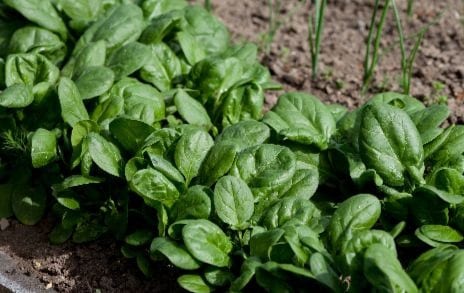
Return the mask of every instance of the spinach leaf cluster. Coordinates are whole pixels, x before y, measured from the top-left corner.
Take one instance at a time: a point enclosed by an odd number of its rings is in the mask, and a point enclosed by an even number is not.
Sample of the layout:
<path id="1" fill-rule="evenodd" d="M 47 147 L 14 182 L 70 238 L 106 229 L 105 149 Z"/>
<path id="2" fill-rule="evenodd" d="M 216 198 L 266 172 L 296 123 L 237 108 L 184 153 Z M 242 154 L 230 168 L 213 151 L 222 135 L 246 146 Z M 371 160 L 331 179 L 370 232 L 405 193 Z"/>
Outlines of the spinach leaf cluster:
<path id="1" fill-rule="evenodd" d="M 462 247 L 464 227 L 464 126 L 442 126 L 449 114 L 448 108 L 441 105 L 426 107 L 413 97 L 392 93 L 378 94 L 356 110 L 350 111 L 339 105 L 326 105 L 313 96 L 301 93 L 284 93 L 271 111 L 263 114 L 264 92 L 280 86 L 271 80 L 269 71 L 257 61 L 257 47 L 251 44 L 232 45 L 225 26 L 200 6 L 188 6 L 184 0 L 52 0 L 5 0 L 0 3 L 0 217 L 14 216 L 24 224 L 34 225 L 49 211 L 56 217 L 56 225 L 50 235 L 50 242 L 57 244 L 70 240 L 77 243 L 92 241 L 101 237 L 112 237 L 121 243 L 122 255 L 135 260 L 143 273 L 153 277 L 154 262 L 169 262 L 180 270 L 179 285 L 191 292 L 225 291 L 237 292 L 259 287 L 272 292 L 316 291 L 463 292 L 464 258 Z"/>

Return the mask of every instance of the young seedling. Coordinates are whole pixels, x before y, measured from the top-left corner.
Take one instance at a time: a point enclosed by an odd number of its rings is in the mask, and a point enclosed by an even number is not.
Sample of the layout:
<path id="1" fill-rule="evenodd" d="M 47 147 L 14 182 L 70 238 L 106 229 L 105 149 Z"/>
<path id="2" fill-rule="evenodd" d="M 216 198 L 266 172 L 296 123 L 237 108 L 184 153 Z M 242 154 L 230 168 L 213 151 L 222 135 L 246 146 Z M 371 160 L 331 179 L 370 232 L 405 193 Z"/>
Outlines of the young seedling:
<path id="1" fill-rule="evenodd" d="M 315 14 L 313 18 L 310 14 L 308 18 L 308 41 L 310 49 L 312 69 L 312 76 L 314 79 L 317 75 L 318 63 L 319 59 L 321 39 L 323 31 L 324 21 L 324 17 L 326 4 L 327 0 L 315 0 Z"/>
<path id="2" fill-rule="evenodd" d="M 378 62 L 379 56 L 380 43 L 382 35 L 382 31 L 385 23 L 385 20 L 390 3 L 390 0 L 386 0 L 382 9 L 380 19 L 376 27 L 377 14 L 379 10 L 379 0 L 375 0 L 374 10 L 372 16 L 369 28 L 368 36 L 366 44 L 366 50 L 364 64 L 364 74 L 363 79 L 362 92 L 365 93 L 372 81 L 376 66 Z M 373 50 L 371 53 L 371 48 Z"/>

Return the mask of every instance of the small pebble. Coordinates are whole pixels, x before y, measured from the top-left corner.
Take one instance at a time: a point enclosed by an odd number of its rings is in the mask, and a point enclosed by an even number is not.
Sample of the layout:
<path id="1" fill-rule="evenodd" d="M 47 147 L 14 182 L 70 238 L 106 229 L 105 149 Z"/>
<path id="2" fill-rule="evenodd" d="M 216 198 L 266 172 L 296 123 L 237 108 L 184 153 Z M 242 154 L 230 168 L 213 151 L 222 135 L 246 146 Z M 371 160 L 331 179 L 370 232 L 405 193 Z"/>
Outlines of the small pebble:
<path id="1" fill-rule="evenodd" d="M 52 288 L 53 286 L 52 282 L 48 283 L 45 287 L 46 290 L 48 290 Z"/>
<path id="2" fill-rule="evenodd" d="M 1 219 L 0 220 L 0 230 L 3 231 L 7 229 L 10 225 L 10 223 L 7 219 L 3 218 Z"/>

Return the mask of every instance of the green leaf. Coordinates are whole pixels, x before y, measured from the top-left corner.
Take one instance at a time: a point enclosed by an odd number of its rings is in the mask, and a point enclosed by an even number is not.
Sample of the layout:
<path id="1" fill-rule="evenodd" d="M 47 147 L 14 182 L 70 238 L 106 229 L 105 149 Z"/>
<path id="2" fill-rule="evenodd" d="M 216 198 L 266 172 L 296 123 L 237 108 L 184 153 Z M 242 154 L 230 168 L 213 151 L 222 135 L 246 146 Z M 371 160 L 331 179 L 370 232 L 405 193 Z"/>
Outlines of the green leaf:
<path id="1" fill-rule="evenodd" d="M 147 63 L 143 67 L 140 71 L 140 75 L 142 79 L 153 84 L 156 88 L 163 92 L 171 89 L 173 80 L 182 74 L 181 64 L 178 58 L 172 50 L 165 44 L 163 42 L 151 45 L 151 56 Z"/>
<path id="2" fill-rule="evenodd" d="M 125 237 L 125 242 L 130 245 L 135 246 L 141 246 L 149 243 L 153 238 L 153 232 L 143 229 L 139 229 Z"/>
<path id="3" fill-rule="evenodd" d="M 174 102 L 177 109 L 180 115 L 187 123 L 204 127 L 208 129 L 212 127 L 212 123 L 208 114 L 205 109 L 201 103 L 194 99 L 183 90 L 179 89 L 174 97 Z"/>
<path id="4" fill-rule="evenodd" d="M 0 106 L 7 108 L 23 108 L 29 106 L 34 100 L 32 89 L 30 86 L 23 84 L 14 84 L 7 88 L 2 92 L 0 94 Z"/>
<path id="5" fill-rule="evenodd" d="M 223 222 L 239 230 L 246 228 L 247 222 L 253 214 L 254 210 L 254 197 L 251 191 L 245 182 L 239 178 L 231 176 L 225 176 L 218 180 L 215 186 L 214 193 L 214 204 L 217 215 Z"/>
<path id="6" fill-rule="evenodd" d="M 212 290 L 203 279 L 201 276 L 197 275 L 181 275 L 177 280 L 177 281 L 181 287 L 190 292 L 199 293 L 208 293 L 212 291 Z"/>
<path id="7" fill-rule="evenodd" d="M 409 178 L 413 182 L 423 183 L 422 177 L 424 169 L 424 153 L 419 132 L 410 118 L 407 113 L 392 106 L 378 103 L 374 103 L 365 106 L 361 115 L 361 123 L 359 137 L 359 149 L 361 157 L 367 168 L 374 168 L 388 186 L 403 186 Z"/>
<path id="8" fill-rule="evenodd" d="M 256 196 L 262 190 L 273 190 L 281 187 L 289 182 L 295 174 L 296 164 L 295 155 L 287 148 L 282 146 L 267 144 L 263 144 L 258 146 L 249 148 L 241 152 L 237 157 L 231 169 L 230 174 L 240 178 L 245 181 L 252 190 Z"/>
<path id="9" fill-rule="evenodd" d="M 60 75 L 59 69 L 45 57 L 40 54 L 22 53 L 18 54 L 12 54 L 8 55 L 5 65 L 5 82 L 8 87 L 15 84 L 23 84 L 33 86 L 43 83 L 47 83 L 51 85 L 55 84 L 58 80 Z"/>
<path id="10" fill-rule="evenodd" d="M 109 129 L 111 133 L 116 139 L 123 147 L 125 149 L 133 153 L 137 152 L 143 144 L 145 140 L 155 129 L 149 125 L 143 122 L 136 120 L 123 117 L 118 117 L 111 121 L 109 125 Z"/>
<path id="11" fill-rule="evenodd" d="M 154 204 L 150 204 L 150 201 L 154 201 L 159 202 L 169 207 L 173 205 L 179 197 L 179 193 L 175 186 L 161 173 L 153 169 L 143 169 L 136 172 L 132 177 L 130 184 L 131 189 L 145 199 L 149 201 L 146 203 L 150 206 L 155 207 Z"/>
<path id="12" fill-rule="evenodd" d="M 206 54 L 202 47 L 203 44 L 200 44 L 197 39 L 194 38 L 191 34 L 186 31 L 180 31 L 175 35 L 178 41 L 187 61 L 190 65 L 194 65 L 206 57 Z"/>
<path id="13" fill-rule="evenodd" d="M 177 201 L 172 210 L 172 214 L 176 221 L 187 219 L 208 219 L 210 215 L 212 206 L 210 196 L 208 193 L 211 192 L 208 188 L 203 186 L 196 185 L 189 188 L 185 194 Z"/>
<path id="14" fill-rule="evenodd" d="M 391 292 L 409 292 L 413 293 L 418 291 L 417 287 L 408 275 L 402 268 L 401 264 L 391 250 L 380 244 L 372 244 L 366 251 L 364 257 L 364 275 L 374 288 Z"/>
<path id="15" fill-rule="evenodd" d="M 114 176 L 118 177 L 122 176 L 123 159 L 118 148 L 113 144 L 100 135 L 96 133 L 90 133 L 87 137 L 89 152 L 93 162 L 104 171 Z"/>
<path id="16" fill-rule="evenodd" d="M 332 115 L 326 106 L 315 97 L 313 96 L 300 93 L 291 93 L 280 96 L 276 106 L 269 112 L 265 115 L 264 122 L 269 125 L 279 134 L 289 140 L 308 145 L 313 146 L 320 150 L 326 149 L 330 139 L 336 129 L 335 121 Z"/>
<path id="17" fill-rule="evenodd" d="M 243 121 L 233 125 L 226 127 L 216 139 L 216 143 L 224 142 L 228 142 L 236 144 L 240 146 L 240 150 L 262 144 L 266 142 L 270 137 L 270 130 L 264 123 L 252 120 L 247 121 Z"/>
<path id="18" fill-rule="evenodd" d="M 105 93 L 110 89 L 114 82 L 115 76 L 112 70 L 106 67 L 102 66 L 92 66 L 84 68 L 75 81 L 75 83 L 83 100 L 94 98 L 99 96 Z"/>
<path id="19" fill-rule="evenodd" d="M 40 221 L 45 212 L 47 195 L 43 189 L 39 187 L 35 188 L 28 186 L 23 185 L 21 186 L 15 186 L 13 192 L 11 196 L 12 204 L 12 208 L 15 216 L 22 224 L 29 225 L 34 225 Z"/>
<path id="20" fill-rule="evenodd" d="M 263 225 L 269 229 L 281 227 L 289 223 L 300 225 L 306 225 L 313 227 L 318 224 L 321 214 L 318 208 L 310 201 L 296 197 L 288 197 L 280 200 L 267 210 L 263 216 L 262 221 Z"/>
<path id="21" fill-rule="evenodd" d="M 310 263 L 311 271 L 314 275 L 317 280 L 322 283 L 335 292 L 342 292 L 337 272 L 335 272 L 326 258 L 320 253 L 316 252 L 317 253 L 312 254 L 310 259 Z"/>
<path id="22" fill-rule="evenodd" d="M 79 76 L 86 68 L 91 67 L 97 67 L 104 66 L 106 58 L 106 45 L 104 41 L 98 41 L 96 42 L 90 43 L 79 52 L 75 58 L 75 62 L 73 65 L 73 72 L 72 76 L 75 77 Z M 67 65 L 63 68 L 66 68 L 71 65 Z"/>
<path id="23" fill-rule="evenodd" d="M 423 241 L 428 244 L 435 247 L 443 243 L 458 243 L 463 241 L 464 239 L 463 235 L 458 231 L 448 226 L 440 225 L 423 225 L 416 230 L 416 236 Z"/>
<path id="24" fill-rule="evenodd" d="M 64 121 L 72 127 L 80 121 L 85 120 L 89 120 L 89 116 L 82 100 L 78 89 L 72 80 L 62 76 L 58 88 L 58 93 L 61 109 L 61 115 Z"/>
<path id="25" fill-rule="evenodd" d="M 381 208 L 380 201 L 372 195 L 368 194 L 359 194 L 349 198 L 340 204 L 338 208 L 334 213 L 327 228 L 332 249 L 336 251 L 340 249 L 343 242 L 353 237 L 353 233 L 356 232 L 370 229 L 377 221 L 381 212 Z"/>
<path id="26" fill-rule="evenodd" d="M 232 282 L 231 287 L 231 291 L 235 292 L 243 290 L 247 284 L 251 281 L 256 272 L 256 268 L 260 266 L 261 264 L 260 260 L 258 258 L 254 257 L 250 257 L 246 259 L 243 261 L 240 271 L 240 275 Z"/>
<path id="27" fill-rule="evenodd" d="M 76 210 L 80 209 L 80 204 L 76 199 L 64 197 L 57 197 L 57 202 L 63 206 L 71 210 Z"/>
<path id="28" fill-rule="evenodd" d="M 193 220 L 183 227 L 182 232 L 183 241 L 190 253 L 197 259 L 202 262 L 219 267 L 228 267 L 230 264 L 230 259 L 229 254 L 232 249 L 232 244 L 230 240 L 222 230 L 215 224 L 206 220 Z"/>
<path id="29" fill-rule="evenodd" d="M 91 115 L 91 119 L 99 123 L 101 123 L 108 119 L 114 118 L 123 113 L 124 109 L 124 99 L 118 96 L 111 96 L 103 102 L 98 104 L 95 108 Z"/>
<path id="30" fill-rule="evenodd" d="M 107 66 L 113 71 L 115 75 L 115 79 L 118 80 L 133 73 L 145 65 L 151 56 L 152 53 L 149 47 L 143 44 L 136 42 L 132 42 L 116 50 L 110 57 L 107 62 Z"/>
<path id="31" fill-rule="evenodd" d="M 170 180 L 175 182 L 180 183 L 183 185 L 185 180 L 181 173 L 173 166 L 171 162 L 165 159 L 160 155 L 156 154 L 152 149 L 149 149 L 144 152 L 146 156 L 154 169 L 160 172 Z"/>
<path id="32" fill-rule="evenodd" d="M 31 140 L 31 154 L 32 164 L 34 168 L 40 168 L 45 166 L 49 164 L 56 159 L 57 155 L 57 150 L 56 152 L 57 145 L 56 136 L 54 132 L 44 129 L 40 128 L 33 133 Z"/>
<path id="33" fill-rule="evenodd" d="M 154 256 L 158 253 L 160 253 L 166 257 L 175 266 L 184 270 L 195 270 L 200 268 L 200 263 L 192 257 L 188 251 L 182 246 L 173 241 L 167 239 L 167 238 L 158 237 L 153 239 L 150 246 L 150 255 Z"/>
<path id="34" fill-rule="evenodd" d="M 210 148 L 212 147 L 214 143 L 210 135 L 206 131 L 200 130 L 194 130 L 190 131 L 187 131 L 178 141 L 175 149 L 174 158 L 177 167 L 185 177 L 187 186 L 193 178 L 197 176 L 201 165 Z"/>
<path id="35" fill-rule="evenodd" d="M 283 229 L 276 228 L 278 229 L 273 229 L 268 231 L 256 234 L 250 238 L 250 255 L 258 257 L 264 260 L 270 260 L 270 255 L 273 244 L 274 246 L 281 239 L 285 232 Z"/>
<path id="36" fill-rule="evenodd" d="M 9 53 L 36 53 L 44 56 L 51 61 L 56 64 L 60 62 L 65 58 L 67 49 L 65 44 L 60 39 L 58 36 L 48 30 L 37 27 L 28 26 L 17 30 L 15 32 L 12 36 L 9 45 Z"/>
<path id="37" fill-rule="evenodd" d="M 420 111 L 418 111 L 412 114 L 411 117 L 417 128 L 420 133 L 423 144 L 426 144 L 430 142 L 443 132 L 444 129 L 438 128 L 447 118 L 450 114 L 450 111 L 446 105 L 431 105 L 431 106 Z"/>
<path id="38" fill-rule="evenodd" d="M 231 141 L 225 140 L 215 143 L 214 145 L 209 151 L 206 156 L 200 168 L 199 174 L 200 176 L 200 181 L 204 184 L 208 186 L 212 185 L 221 177 L 228 173 L 232 165 L 235 160 L 237 154 L 240 150 L 240 144 Z"/>
<path id="39" fill-rule="evenodd" d="M 67 39 L 67 31 L 66 27 L 64 23 L 54 8 L 52 4 L 49 0 L 5 0 L 4 3 L 13 8 L 22 14 L 26 18 L 31 21 L 36 23 L 45 28 L 51 31 L 58 33 L 63 39 Z"/>

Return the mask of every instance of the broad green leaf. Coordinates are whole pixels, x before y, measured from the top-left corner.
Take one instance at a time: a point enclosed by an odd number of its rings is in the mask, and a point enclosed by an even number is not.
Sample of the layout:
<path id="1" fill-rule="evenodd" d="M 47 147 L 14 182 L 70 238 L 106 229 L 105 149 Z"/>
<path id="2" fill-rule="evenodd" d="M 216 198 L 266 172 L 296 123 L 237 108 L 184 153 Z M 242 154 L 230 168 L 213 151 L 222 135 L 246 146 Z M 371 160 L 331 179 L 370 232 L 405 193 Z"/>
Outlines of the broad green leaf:
<path id="1" fill-rule="evenodd" d="M 233 143 L 240 146 L 240 150 L 262 144 L 266 142 L 270 137 L 270 130 L 264 123 L 252 120 L 247 121 L 243 121 L 233 125 L 226 127 L 216 139 L 216 143 L 224 142 L 228 142 Z"/>
<path id="2" fill-rule="evenodd" d="M 364 275 L 374 288 L 391 292 L 409 292 L 413 293 L 418 291 L 417 287 L 408 275 L 403 269 L 400 263 L 393 252 L 382 244 L 372 244 L 366 251 L 364 257 Z"/>
<path id="3" fill-rule="evenodd" d="M 108 119 L 111 119 L 116 117 L 123 113 L 124 109 L 124 101 L 122 97 L 116 96 L 111 96 L 103 102 L 98 104 L 95 108 L 91 115 L 91 119 L 97 122 L 97 123 L 101 123 Z"/>
<path id="4" fill-rule="evenodd" d="M 152 53 L 149 47 L 143 44 L 136 42 L 132 42 L 116 50 L 110 57 L 107 62 L 107 66 L 113 71 L 115 75 L 115 79 L 118 80 L 133 73 L 145 65 L 151 56 Z"/>
<path id="5" fill-rule="evenodd" d="M 166 257 L 175 266 L 184 270 L 194 270 L 200 268 L 199 262 L 193 258 L 190 254 L 184 247 L 173 241 L 167 239 L 167 238 L 158 237 L 153 239 L 150 246 L 150 255 L 155 257 L 157 253 L 160 253 Z"/>
<path id="6" fill-rule="evenodd" d="M 231 169 L 230 174 L 240 178 L 245 181 L 252 190 L 256 196 L 262 190 L 274 190 L 288 183 L 295 174 L 296 164 L 295 155 L 287 148 L 282 146 L 267 144 L 257 146 L 246 149 L 238 155 Z"/>
<path id="7" fill-rule="evenodd" d="M 443 132 L 443 128 L 438 128 L 443 122 L 450 115 L 450 111 L 447 106 L 443 105 L 432 105 L 424 109 L 416 112 L 411 115 L 411 117 L 417 128 L 420 134 L 423 144 L 426 144 L 430 142 Z"/>
<path id="8" fill-rule="evenodd" d="M 195 125 L 202 126 L 208 129 L 212 127 L 212 123 L 208 114 L 202 104 L 188 95 L 185 91 L 180 89 L 174 97 L 174 102 L 177 109 L 180 115 L 187 123 Z"/>
<path id="9" fill-rule="evenodd" d="M 203 186 L 196 185 L 189 188 L 185 195 L 181 196 L 180 200 L 178 200 L 172 209 L 173 216 L 175 219 L 177 221 L 185 219 L 208 219 L 210 215 L 212 206 L 210 196 L 208 193 L 211 192 L 209 189 Z"/>
<path id="10" fill-rule="evenodd" d="M 57 202 L 66 208 L 72 210 L 76 210 L 80 209 L 80 203 L 76 199 L 68 197 L 57 197 Z"/>
<path id="11" fill-rule="evenodd" d="M 57 155 L 57 142 L 55 133 L 51 131 L 44 129 L 40 128 L 33 133 L 31 140 L 31 154 L 32 164 L 34 168 L 38 168 L 43 167 L 49 164 L 56 159 Z"/>
<path id="12" fill-rule="evenodd" d="M 132 4 L 124 4 L 116 6 L 116 8 L 109 11 L 106 16 L 93 23 L 84 33 L 77 42 L 73 53 L 79 52 L 90 43 L 104 40 L 108 51 L 109 52 L 126 44 L 137 40 L 141 34 L 144 27 L 143 11 L 137 5 L 130 3 Z"/>
<path id="13" fill-rule="evenodd" d="M 239 178 L 231 176 L 225 176 L 218 180 L 215 186 L 214 193 L 214 204 L 217 215 L 222 221 L 236 229 L 240 230 L 245 228 L 254 211 L 254 197 L 251 191 L 245 182 Z"/>
<path id="14" fill-rule="evenodd" d="M 189 252 L 199 261 L 219 267 L 228 267 L 230 264 L 230 258 L 229 254 L 232 249 L 232 244 L 230 240 L 222 230 L 215 224 L 206 220 L 193 220 L 183 227 L 182 232 L 182 236 L 185 244 Z"/>
<path id="15" fill-rule="evenodd" d="M 115 78 L 114 74 L 112 70 L 106 67 L 102 66 L 90 66 L 82 70 L 82 71 L 75 80 L 75 83 L 83 100 L 89 99 L 100 96 L 105 93 L 110 89 L 113 84 Z"/>
<path id="16" fill-rule="evenodd" d="M 387 185 L 392 186 L 403 186 L 409 180 L 413 182 L 423 183 L 422 177 L 424 169 L 424 153 L 419 132 L 410 118 L 405 112 L 392 106 L 378 103 L 374 103 L 365 106 L 361 115 L 361 121 L 359 137 L 359 149 L 361 157 L 366 166 L 375 170 L 382 178 Z"/>
<path id="17" fill-rule="evenodd" d="M 191 65 L 193 65 L 200 61 L 206 57 L 206 53 L 203 49 L 202 44 L 189 33 L 185 31 L 180 31 L 175 35 L 178 41 L 187 61 Z"/>
<path id="18" fill-rule="evenodd" d="M 49 0 L 5 0 L 4 3 L 13 8 L 23 15 L 27 19 L 51 31 L 58 33 L 63 39 L 67 39 L 67 31 L 66 26 Z"/>
<path id="19" fill-rule="evenodd" d="M 24 53 L 17 54 L 12 54 L 8 55 L 5 65 L 5 82 L 8 87 L 15 84 L 23 84 L 31 86 L 37 85 L 43 82 L 53 85 L 58 81 L 60 74 L 59 69 L 45 57 L 40 54 Z"/>
<path id="20" fill-rule="evenodd" d="M 377 221 L 381 212 L 381 208 L 380 201 L 372 195 L 368 194 L 361 194 L 350 197 L 339 205 L 337 210 L 334 213 L 327 228 L 330 242 L 332 248 L 335 252 L 340 249 L 344 241 L 351 239 L 354 233 L 370 229 Z"/>
<path id="21" fill-rule="evenodd" d="M 228 173 L 232 165 L 235 160 L 237 154 L 240 150 L 240 145 L 232 141 L 223 140 L 214 144 L 214 145 L 209 151 L 204 160 L 201 166 L 199 173 L 201 182 L 206 185 L 209 186 L 213 185 L 218 179 Z"/>
<path id="22" fill-rule="evenodd" d="M 279 99 L 277 104 L 271 111 L 267 113 L 263 121 L 269 125 L 279 134 L 286 139 L 300 143 L 309 145 L 321 150 L 326 149 L 330 139 L 336 129 L 335 121 L 332 115 L 326 106 L 315 97 L 313 96 L 300 93 L 290 93 L 282 95 Z"/>
<path id="23" fill-rule="evenodd" d="M 145 202 L 150 206 L 154 206 L 149 201 L 154 201 L 159 202 L 169 207 L 173 205 L 179 197 L 179 193 L 175 186 L 161 173 L 153 169 L 143 169 L 136 172 L 132 177 L 130 184 L 131 189 L 149 202 Z"/>
<path id="24" fill-rule="evenodd" d="M 141 246 L 149 243 L 153 238 L 153 232 L 143 229 L 139 229 L 126 236 L 124 240 L 128 244 L 134 246 Z"/>
<path id="25" fill-rule="evenodd" d="M 35 188 L 24 185 L 19 186 L 15 186 L 13 192 L 11 196 L 12 204 L 12 208 L 15 216 L 22 224 L 29 225 L 34 225 L 40 221 L 43 216 L 45 212 L 47 195 L 43 189 L 39 187 Z"/>
<path id="26" fill-rule="evenodd" d="M 177 280 L 180 286 L 189 292 L 198 293 L 208 293 L 212 291 L 208 284 L 204 281 L 202 277 L 198 275 L 181 275 Z"/>
<path id="27" fill-rule="evenodd" d="M 463 241 L 464 239 L 463 235 L 458 231 L 448 226 L 440 225 L 423 225 L 416 230 L 416 236 L 420 239 L 429 244 L 435 247 L 443 243 L 458 243 Z"/>
<path id="28" fill-rule="evenodd" d="M 58 93 L 61 109 L 61 115 L 64 121 L 72 127 L 80 121 L 85 120 L 89 120 L 89 116 L 82 100 L 78 89 L 72 80 L 62 76 L 58 88 Z"/>
<path id="29" fill-rule="evenodd" d="M 152 19 L 165 14 L 173 10 L 182 9 L 188 5 L 185 0 L 147 0 L 143 2 L 142 6 L 144 14 L 147 19 Z"/>
<path id="30" fill-rule="evenodd" d="M 110 142 L 100 135 L 96 133 L 90 133 L 87 137 L 88 145 L 89 149 L 89 153 L 93 161 L 99 167 L 104 171 L 114 176 L 118 177 L 122 176 L 123 159 L 118 148 L 114 144 Z"/>
<path id="31" fill-rule="evenodd" d="M 209 284 L 220 287 L 224 286 L 232 280 L 234 276 L 228 269 L 222 269 L 210 266 L 205 270 L 204 277 Z"/>
<path id="32" fill-rule="evenodd" d="M 144 141 L 155 129 L 149 125 L 143 122 L 136 120 L 130 119 L 123 117 L 119 117 L 110 122 L 109 127 L 110 132 L 123 147 L 125 149 L 135 154 L 140 148 L 143 145 Z"/>
<path id="33" fill-rule="evenodd" d="M 231 287 L 231 291 L 235 292 L 243 290 L 245 287 L 252 279 L 255 274 L 256 268 L 260 266 L 261 264 L 260 260 L 256 257 L 250 257 L 246 259 L 245 259 L 241 267 L 240 271 L 240 275 L 232 282 Z"/>
<path id="34" fill-rule="evenodd" d="M 319 209 L 310 201 L 296 197 L 288 197 L 280 200 L 266 211 L 262 219 L 262 224 L 269 229 L 281 227 L 288 223 L 299 225 L 306 225 L 313 227 L 318 224 L 321 214 Z"/>
<path id="35" fill-rule="evenodd" d="M 187 131 L 178 141 L 175 149 L 174 158 L 177 167 L 185 177 L 187 186 L 193 178 L 197 176 L 201 165 L 210 148 L 212 147 L 214 143 L 210 135 L 206 131 L 200 130 L 194 130 L 190 131 Z"/>
<path id="36" fill-rule="evenodd" d="M 276 228 L 278 229 L 273 229 L 268 231 L 256 234 L 250 238 L 250 255 L 258 257 L 264 260 L 269 260 L 271 251 L 273 245 L 277 244 L 284 234 L 286 232 L 282 229 Z"/>
<path id="37" fill-rule="evenodd" d="M 140 71 L 140 75 L 142 79 L 152 84 L 161 91 L 166 91 L 172 89 L 172 83 L 174 79 L 182 74 L 182 70 L 180 61 L 173 51 L 165 44 L 161 42 L 161 43 L 151 45 L 151 49 L 152 51 L 151 56 L 148 61 L 143 67 Z"/>
<path id="38" fill-rule="evenodd" d="M 23 84 L 14 84 L 7 88 L 2 92 L 0 94 L 0 106 L 7 108 L 23 108 L 29 106 L 34 100 L 32 89 L 30 86 Z"/>
<path id="39" fill-rule="evenodd" d="M 56 64 L 60 62 L 65 58 L 67 49 L 65 44 L 60 39 L 58 36 L 48 30 L 37 27 L 28 26 L 17 30 L 15 32 L 11 38 L 9 45 L 9 53 L 37 53 L 42 55 L 51 61 Z"/>
<path id="40" fill-rule="evenodd" d="M 73 66 L 73 77 L 79 76 L 86 68 L 91 67 L 95 67 L 93 66 L 99 67 L 104 65 L 106 60 L 106 45 L 104 41 L 99 41 L 92 43 L 90 43 L 80 51 L 75 58 Z M 76 1 L 68 0 L 74 2 Z M 65 68 L 68 66 L 66 64 Z"/>
<path id="41" fill-rule="evenodd" d="M 160 155 L 153 151 L 152 149 L 147 149 L 144 153 L 151 165 L 154 169 L 160 172 L 170 180 L 174 182 L 184 184 L 185 179 L 184 178 L 182 174 L 176 169 L 171 162 L 165 159 Z"/>

